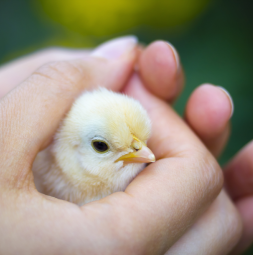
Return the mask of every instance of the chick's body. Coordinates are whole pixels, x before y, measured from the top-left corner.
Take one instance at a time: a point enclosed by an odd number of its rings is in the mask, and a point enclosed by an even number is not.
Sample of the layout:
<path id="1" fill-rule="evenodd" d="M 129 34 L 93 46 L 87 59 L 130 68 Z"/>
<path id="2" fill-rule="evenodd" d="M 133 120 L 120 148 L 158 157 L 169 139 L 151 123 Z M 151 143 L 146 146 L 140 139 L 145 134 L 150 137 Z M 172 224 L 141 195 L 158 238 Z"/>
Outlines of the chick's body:
<path id="1" fill-rule="evenodd" d="M 149 162 L 154 161 L 154 154 L 144 145 L 150 136 L 151 126 L 148 115 L 139 102 L 124 95 L 115 93 L 105 89 L 101 89 L 91 92 L 87 92 L 81 95 L 75 102 L 64 120 L 55 137 L 53 144 L 43 151 L 38 154 L 34 163 L 33 170 L 35 178 L 36 187 L 43 193 L 81 205 L 104 197 L 116 191 L 124 191 L 131 180 L 142 170 L 144 166 L 143 162 Z M 146 161 L 141 158 L 145 153 Z M 141 152 L 142 156 L 138 156 Z"/>

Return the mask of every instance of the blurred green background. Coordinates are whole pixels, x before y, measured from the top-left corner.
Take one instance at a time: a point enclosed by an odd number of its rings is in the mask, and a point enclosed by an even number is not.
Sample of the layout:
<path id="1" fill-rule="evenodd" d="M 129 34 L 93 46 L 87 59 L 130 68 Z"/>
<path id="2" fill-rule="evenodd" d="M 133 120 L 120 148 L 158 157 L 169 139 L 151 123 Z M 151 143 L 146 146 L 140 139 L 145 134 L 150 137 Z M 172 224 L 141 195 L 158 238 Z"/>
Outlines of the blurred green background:
<path id="1" fill-rule="evenodd" d="M 0 0 L 0 64 L 3 64 L 15 58 L 45 47 L 56 46 L 78 48 L 93 47 L 104 41 L 114 37 L 129 34 L 136 34 L 142 43 L 147 44 L 154 40 L 159 39 L 170 41 L 178 50 L 186 75 L 186 87 L 175 107 L 182 114 L 187 99 L 196 86 L 206 82 L 211 83 L 225 87 L 233 97 L 235 109 L 232 121 L 232 132 L 230 141 L 220 161 L 224 165 L 236 152 L 252 139 L 253 121 L 253 88 L 252 84 L 253 78 L 253 17 L 252 13 L 253 1 L 243 0 L 222 0 L 218 1 L 210 0 L 70 0 Z M 250 250 L 244 254 L 253 254 L 253 249 Z"/>

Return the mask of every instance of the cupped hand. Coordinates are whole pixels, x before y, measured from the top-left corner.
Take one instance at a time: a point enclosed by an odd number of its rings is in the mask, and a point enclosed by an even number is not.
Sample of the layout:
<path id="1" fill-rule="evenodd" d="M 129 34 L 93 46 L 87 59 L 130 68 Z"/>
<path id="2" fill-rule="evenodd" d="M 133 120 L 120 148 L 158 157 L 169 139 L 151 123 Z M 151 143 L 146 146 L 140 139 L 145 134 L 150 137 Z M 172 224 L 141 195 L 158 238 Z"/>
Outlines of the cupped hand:
<path id="1" fill-rule="evenodd" d="M 241 220 L 235 207 L 224 191 L 222 191 L 210 207 L 200 218 L 187 232 L 166 254 L 226 254 L 233 249 L 240 237 L 242 228 L 241 224 Z M 188 102 L 186 108 L 185 120 L 206 145 L 213 155 L 218 156 L 221 152 L 225 145 L 229 135 L 229 120 L 233 112 L 233 104 L 230 97 L 224 89 L 210 84 L 204 84 L 196 89 L 193 93 Z M 170 102 L 174 101 L 181 91 L 184 78 L 177 53 L 173 47 L 165 42 L 159 41 L 152 44 L 145 49 L 141 55 L 139 63 L 141 80 L 137 77 L 130 82 L 127 92 L 136 97 L 142 102 L 143 93 L 136 93 L 136 87 L 147 88 L 151 91 L 165 100 Z M 150 71 L 155 69 L 156 66 L 157 70 L 153 72 Z M 163 93 L 159 94 L 162 89 Z"/>
<path id="2" fill-rule="evenodd" d="M 208 210 L 194 225 L 170 250 L 167 254 L 226 254 L 235 246 L 230 254 L 242 254 L 253 242 L 253 223 L 252 219 L 253 207 L 253 185 L 252 181 L 253 171 L 252 157 L 253 147 L 253 143 L 251 142 L 243 148 L 224 168 L 225 182 L 225 187 L 226 191 L 222 191 L 219 196 Z M 229 121 L 233 113 L 233 103 L 231 98 L 227 91 L 220 87 L 209 84 L 203 84 L 194 91 L 188 101 L 185 112 L 185 120 L 192 129 L 216 157 L 220 155 L 228 139 L 230 131 L 230 125 Z M 158 81 L 162 76 L 171 72 L 168 65 L 166 67 L 160 68 L 159 73 L 164 72 L 165 74 L 159 75 L 153 72 L 148 76 L 154 76 L 150 79 L 147 77 L 142 79 L 154 93 L 159 93 L 160 89 Z M 155 56 L 158 49 L 161 45 L 165 48 L 166 43 L 160 42 L 152 44 L 145 50 L 143 59 L 153 56 L 149 61 L 152 62 L 150 66 L 156 66 Z M 180 77 L 180 67 L 179 72 L 175 72 L 169 77 L 177 77 L 175 82 L 180 89 L 182 86 L 176 82 L 182 80 Z M 242 235 L 239 241 L 241 225 L 240 220 L 235 209 L 235 205 L 243 222 Z M 143 66 L 144 70 L 140 74 L 147 73 L 150 67 Z M 168 92 L 163 94 L 163 98 L 169 99 Z M 174 83 L 167 84 L 168 91 Z M 169 57 L 163 52 L 164 56 Z M 216 245 L 216 251 L 213 249 Z M 227 191 L 230 199 L 226 194 Z M 167 49 L 167 55 L 169 50 Z"/>
<path id="3" fill-rule="evenodd" d="M 116 193 L 103 200 L 85 206 L 80 209 L 72 204 L 39 194 L 34 188 L 31 171 L 31 164 L 37 152 L 48 144 L 61 118 L 68 109 L 76 96 L 84 89 L 90 89 L 102 84 L 114 90 L 122 89 L 133 67 L 135 55 L 130 46 L 128 50 L 132 52 L 118 58 L 119 52 L 115 55 L 112 47 L 106 54 L 98 48 L 93 55 L 113 59 L 107 60 L 84 56 L 83 60 L 54 63 L 43 67 L 1 101 L 1 119 L 6 120 L 2 123 L 1 132 L 2 145 L 1 153 L 4 160 L 1 164 L 2 195 L 1 202 L 5 211 L 1 212 L 1 223 L 5 236 L 1 247 L 5 249 L 7 244 L 15 243 L 14 249 L 25 252 L 36 251 L 41 243 L 50 240 L 41 250 L 41 254 L 57 252 L 90 252 L 98 253 L 106 248 L 108 252 L 120 250 L 121 254 L 132 252 L 137 253 L 162 253 L 178 239 L 207 207 L 218 193 L 222 178 L 217 164 L 211 155 L 177 115 L 161 100 L 153 96 L 140 85 L 136 77 L 132 79 L 131 84 L 127 89 L 131 93 L 131 87 L 135 86 L 134 91 L 140 92 L 137 98 L 144 103 L 148 100 L 149 109 L 157 131 L 152 136 L 151 145 L 157 156 L 163 159 L 151 165 L 136 178 L 124 193 Z M 164 98 L 172 100 L 179 93 L 182 76 L 176 67 L 176 73 L 168 72 L 163 81 L 170 77 L 174 80 L 166 85 L 175 87 L 174 91 L 170 88 L 162 94 Z M 145 77 L 145 62 L 139 63 L 141 76 Z M 16 229 L 13 235 L 8 234 L 13 225 Z M 30 239 L 28 246 L 24 247 L 24 241 Z M 173 57 L 174 52 L 169 49 L 169 54 Z M 186 240 L 194 240 L 191 234 Z M 168 63 L 162 64 L 166 71 Z M 147 78 L 147 87 L 152 90 Z M 153 54 L 151 49 L 146 55 Z M 13 86 L 18 84 L 18 78 Z M 178 85 L 174 82 L 179 80 Z M 156 94 L 155 88 L 152 92 Z"/>
<path id="4" fill-rule="evenodd" d="M 192 254 L 226 254 L 235 245 L 230 254 L 242 254 L 253 242 L 253 223 L 252 219 L 253 211 L 253 166 L 252 162 L 253 144 L 251 140 L 224 168 L 225 188 L 213 204 L 208 211 L 210 212 L 216 208 L 216 212 L 208 219 L 203 216 L 179 242 L 174 247 L 178 248 L 174 254 L 180 254 L 180 249 L 182 242 L 186 248 L 186 244 L 184 241 L 189 233 L 195 233 L 195 239 L 194 246 L 191 237 L 188 242 L 193 249 Z M 214 156 L 218 157 L 224 148 L 228 139 L 230 132 L 230 125 L 229 121 L 233 113 L 233 103 L 231 98 L 227 91 L 223 88 L 209 84 L 203 84 L 194 91 L 188 101 L 185 112 L 185 120 L 192 129 L 204 143 Z M 221 241 L 216 243 L 220 243 L 220 250 L 213 253 L 204 252 L 205 247 L 213 247 L 214 239 Z M 209 242 L 204 238 L 209 236 L 212 229 L 215 239 L 209 238 Z M 242 227 L 240 221 L 234 207 L 238 210 L 242 223 Z M 238 235 L 241 227 L 242 229 L 242 236 Z M 153 88 L 159 90 L 159 85 Z M 197 236 L 202 236 L 202 238 L 197 239 Z M 215 219 L 214 215 L 216 215 L 216 221 L 211 221 Z M 211 226 L 208 228 L 208 220 Z M 200 247 L 204 247 L 201 253 Z M 227 207 L 227 211 L 223 209 Z M 225 228 L 221 228 L 222 224 Z M 233 204 L 231 207 L 231 200 Z M 238 236 L 240 239 L 238 243 Z"/>

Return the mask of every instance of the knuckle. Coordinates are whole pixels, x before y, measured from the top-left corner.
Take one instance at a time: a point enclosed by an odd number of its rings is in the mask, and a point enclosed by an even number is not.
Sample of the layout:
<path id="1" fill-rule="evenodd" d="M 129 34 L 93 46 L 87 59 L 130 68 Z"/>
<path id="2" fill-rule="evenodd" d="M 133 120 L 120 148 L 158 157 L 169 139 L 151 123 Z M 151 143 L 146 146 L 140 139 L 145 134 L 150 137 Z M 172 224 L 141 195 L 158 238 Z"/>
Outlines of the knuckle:
<path id="1" fill-rule="evenodd" d="M 61 93 L 68 92 L 72 90 L 81 86 L 81 82 L 84 76 L 84 72 L 78 63 L 74 63 L 77 61 L 59 61 L 57 62 L 52 62 L 42 66 L 38 70 L 33 73 L 32 78 L 32 79 L 36 79 L 36 81 L 40 81 L 47 85 L 50 84 L 50 87 L 54 89 L 55 91 Z"/>

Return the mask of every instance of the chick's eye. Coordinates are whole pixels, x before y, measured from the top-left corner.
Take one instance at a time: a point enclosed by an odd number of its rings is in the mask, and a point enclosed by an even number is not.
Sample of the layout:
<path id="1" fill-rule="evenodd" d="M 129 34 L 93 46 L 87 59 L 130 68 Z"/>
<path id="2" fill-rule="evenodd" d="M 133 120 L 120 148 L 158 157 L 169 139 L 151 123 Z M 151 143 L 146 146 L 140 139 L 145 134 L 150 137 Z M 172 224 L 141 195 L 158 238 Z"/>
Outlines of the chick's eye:
<path id="1" fill-rule="evenodd" d="M 108 146 L 105 142 L 101 141 L 93 141 L 92 144 L 93 147 L 97 152 L 102 153 L 106 153 L 104 152 L 108 151 L 109 147 Z"/>

